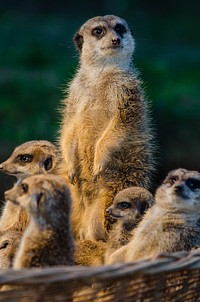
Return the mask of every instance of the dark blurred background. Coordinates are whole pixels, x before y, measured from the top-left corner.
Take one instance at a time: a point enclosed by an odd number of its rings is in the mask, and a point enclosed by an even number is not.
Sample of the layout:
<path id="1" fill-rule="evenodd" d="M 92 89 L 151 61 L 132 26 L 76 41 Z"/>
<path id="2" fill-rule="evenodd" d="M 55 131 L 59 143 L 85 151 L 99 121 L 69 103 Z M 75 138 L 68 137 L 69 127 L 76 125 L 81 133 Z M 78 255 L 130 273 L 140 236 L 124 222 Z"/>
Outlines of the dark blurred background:
<path id="1" fill-rule="evenodd" d="M 157 158 L 157 173 L 154 179 L 154 187 L 158 186 L 169 170 L 179 167 L 198 170 L 200 166 L 200 38 L 199 30 L 200 26 L 200 2 L 180 0 L 169 1 L 129 0 L 68 1 L 38 0 L 8 0 L 0 3 L 0 161 L 5 160 L 11 153 L 15 146 L 32 139 L 45 139 L 56 142 L 60 119 L 58 110 L 60 101 L 63 96 L 63 90 L 68 80 L 72 78 L 77 66 L 77 55 L 72 40 L 74 34 L 87 19 L 97 15 L 114 14 L 126 19 L 134 33 L 136 41 L 136 49 L 134 59 L 135 65 L 140 72 L 147 98 L 150 103 L 157 136 L 158 151 Z M 15 179 L 0 173 L 0 199 L 3 200 L 3 191 L 11 186 Z"/>

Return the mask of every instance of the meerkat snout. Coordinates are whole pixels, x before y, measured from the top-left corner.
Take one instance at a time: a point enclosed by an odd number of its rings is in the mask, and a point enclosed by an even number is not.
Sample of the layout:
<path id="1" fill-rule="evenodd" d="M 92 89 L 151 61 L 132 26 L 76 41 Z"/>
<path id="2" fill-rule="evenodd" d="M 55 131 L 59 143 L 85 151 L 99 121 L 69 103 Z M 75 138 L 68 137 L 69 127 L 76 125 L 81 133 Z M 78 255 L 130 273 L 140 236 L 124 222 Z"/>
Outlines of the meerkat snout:
<path id="1" fill-rule="evenodd" d="M 119 46 L 120 44 L 120 39 L 118 38 L 113 38 L 111 41 L 111 43 L 115 46 Z"/>

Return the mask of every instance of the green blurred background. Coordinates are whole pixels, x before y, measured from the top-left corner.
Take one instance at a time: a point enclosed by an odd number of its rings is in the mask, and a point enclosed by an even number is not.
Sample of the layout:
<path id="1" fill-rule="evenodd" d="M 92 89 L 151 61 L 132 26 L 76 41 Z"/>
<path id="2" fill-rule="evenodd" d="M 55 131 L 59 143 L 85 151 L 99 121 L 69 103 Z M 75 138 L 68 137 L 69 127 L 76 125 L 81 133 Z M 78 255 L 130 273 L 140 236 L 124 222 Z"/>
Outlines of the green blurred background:
<path id="1" fill-rule="evenodd" d="M 74 34 L 87 19 L 97 15 L 114 14 L 126 19 L 133 31 L 136 41 L 136 47 L 134 59 L 135 65 L 140 72 L 147 98 L 150 103 L 156 131 L 158 148 L 157 161 L 157 173 L 154 179 L 154 188 L 156 188 L 169 170 L 179 167 L 199 170 L 200 164 L 200 89 L 199 85 L 200 73 L 200 2 L 194 1 L 177 0 L 164 2 L 160 1 L 137 0 L 133 1 L 125 0 L 74 1 L 32 0 L 8 0 L 0 4 L 0 161 L 5 160 L 11 153 L 14 147 L 26 141 L 34 139 L 45 139 L 56 142 L 60 119 L 58 109 L 67 81 L 72 78 L 77 66 L 78 59 L 72 40 Z M 11 186 L 13 178 L 0 173 L 0 198 L 3 199 L 3 191 Z"/>

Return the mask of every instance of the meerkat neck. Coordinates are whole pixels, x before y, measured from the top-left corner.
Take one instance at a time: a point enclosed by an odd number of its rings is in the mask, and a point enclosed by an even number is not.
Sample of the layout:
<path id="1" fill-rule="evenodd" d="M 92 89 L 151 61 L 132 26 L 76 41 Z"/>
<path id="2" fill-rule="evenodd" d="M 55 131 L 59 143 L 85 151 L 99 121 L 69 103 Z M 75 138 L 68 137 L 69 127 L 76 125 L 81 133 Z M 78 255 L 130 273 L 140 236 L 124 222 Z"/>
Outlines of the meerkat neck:
<path id="1" fill-rule="evenodd" d="M 126 231 L 131 231 L 137 224 L 137 222 L 130 219 L 128 219 L 124 221 L 123 224 L 123 229 L 128 230 Z"/>
<path id="2" fill-rule="evenodd" d="M 97 61 L 98 60 L 84 62 L 84 60 L 82 57 L 81 61 L 80 70 L 85 74 L 91 74 L 91 72 L 94 73 L 99 74 L 103 72 L 111 72 L 109 73 L 118 72 L 127 72 L 132 70 L 132 65 L 130 60 L 119 60 L 119 58 L 112 57 L 110 58 L 102 58 L 101 60 Z"/>

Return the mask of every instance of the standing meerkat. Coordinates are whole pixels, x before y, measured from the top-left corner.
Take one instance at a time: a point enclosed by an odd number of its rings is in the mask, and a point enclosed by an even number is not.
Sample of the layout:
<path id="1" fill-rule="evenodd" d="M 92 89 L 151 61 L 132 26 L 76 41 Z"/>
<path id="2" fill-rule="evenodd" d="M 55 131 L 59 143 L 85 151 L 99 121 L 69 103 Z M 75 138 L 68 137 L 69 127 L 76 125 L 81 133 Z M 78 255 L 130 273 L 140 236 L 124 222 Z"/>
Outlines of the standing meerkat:
<path id="1" fill-rule="evenodd" d="M 107 243 L 107 247 L 105 257 L 105 263 L 109 263 L 109 256 L 115 251 L 121 247 L 127 244 L 131 239 L 133 234 L 132 232 L 142 219 L 144 215 L 148 208 L 152 206 L 154 201 L 153 196 L 149 191 L 142 187 L 131 187 L 123 190 L 118 193 L 115 197 L 112 204 L 106 211 L 112 218 L 116 220 L 115 224 L 114 224 L 112 229 L 109 233 Z"/>
<path id="2" fill-rule="evenodd" d="M 24 143 L 15 148 L 13 152 L 7 160 L 0 164 L 0 171 L 14 176 L 18 179 L 16 185 L 22 181 L 22 179 L 35 174 L 57 173 L 60 161 L 60 155 L 57 147 L 52 143 L 48 141 L 44 140 L 32 140 Z M 22 209 L 11 202 L 7 200 L 3 209 L 0 220 L 0 230 L 6 230 L 11 228 L 14 230 L 23 232 L 26 227 L 28 223 L 28 216 L 25 209 Z"/>
<path id="3" fill-rule="evenodd" d="M 60 134 L 60 143 L 62 155 L 64 160 L 63 171 L 68 177 L 73 198 L 73 205 L 72 222 L 76 238 L 96 240 L 106 240 L 111 221 L 105 217 L 105 210 L 111 203 L 116 194 L 127 187 L 136 186 L 150 187 L 152 170 L 154 170 L 154 148 L 152 130 L 149 109 L 143 95 L 141 84 L 132 65 L 132 58 L 135 46 L 133 35 L 126 21 L 114 15 L 93 17 L 83 24 L 73 39 L 80 55 L 80 63 L 76 75 L 69 85 L 67 92 L 67 97 L 63 100 L 62 119 Z"/>
<path id="4" fill-rule="evenodd" d="M 111 255 L 111 263 L 122 262 L 129 262 L 155 256 L 159 253 L 169 253 L 179 251 L 187 251 L 200 246 L 200 173 L 196 171 L 189 171 L 185 169 L 178 169 L 170 172 L 161 186 L 157 189 L 155 197 L 155 204 L 148 210 L 143 219 L 135 230 L 132 241 Z"/>
<path id="5" fill-rule="evenodd" d="M 36 267 L 45 267 L 57 265 L 72 265 L 74 262 L 74 244 L 71 229 L 70 215 L 71 213 L 71 199 L 69 189 L 68 189 L 64 180 L 58 176 L 52 175 L 34 175 L 23 180 L 22 183 L 8 191 L 5 192 L 6 198 L 24 208 L 27 210 L 30 216 L 30 221 L 24 233 L 18 250 L 14 259 L 13 268 L 16 269 Z"/>

